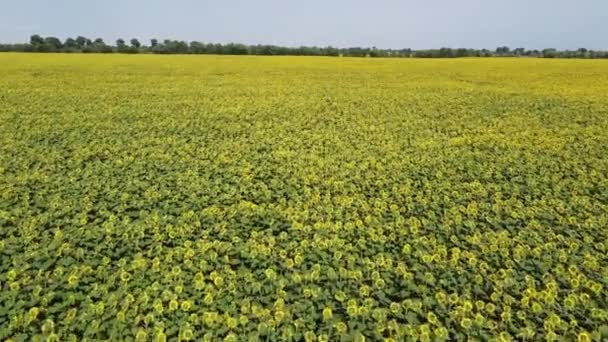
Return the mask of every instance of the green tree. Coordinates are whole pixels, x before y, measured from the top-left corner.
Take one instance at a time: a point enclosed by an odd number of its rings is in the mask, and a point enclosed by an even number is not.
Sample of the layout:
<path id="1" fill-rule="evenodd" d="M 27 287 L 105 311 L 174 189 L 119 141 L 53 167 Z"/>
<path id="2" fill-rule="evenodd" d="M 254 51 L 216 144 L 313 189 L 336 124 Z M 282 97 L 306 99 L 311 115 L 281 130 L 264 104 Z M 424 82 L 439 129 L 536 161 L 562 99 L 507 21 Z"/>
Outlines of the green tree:
<path id="1" fill-rule="evenodd" d="M 44 44 L 44 40 L 40 35 L 36 34 L 30 36 L 30 44 L 36 46 L 42 45 Z"/>
<path id="2" fill-rule="evenodd" d="M 81 48 L 85 46 L 87 42 L 87 38 L 82 36 L 78 36 L 75 40 L 79 48 Z"/>
<path id="3" fill-rule="evenodd" d="M 137 38 L 132 38 L 130 41 L 132 47 L 136 48 L 137 49 L 141 47 L 141 44 Z"/>
<path id="4" fill-rule="evenodd" d="M 120 38 L 116 40 L 116 45 L 117 49 L 119 52 L 123 52 L 125 51 L 127 47 L 124 39 Z"/>
<path id="5" fill-rule="evenodd" d="M 191 41 L 193 42 L 190 42 L 190 52 L 194 54 L 203 54 L 207 53 L 206 49 L 206 45 L 200 42 L 195 41 Z"/>
<path id="6" fill-rule="evenodd" d="M 56 51 L 60 50 L 63 46 L 61 40 L 55 37 L 45 37 L 44 40 L 44 44 L 46 47 L 48 51 Z"/>
<path id="7" fill-rule="evenodd" d="M 542 56 L 545 58 L 555 58 L 557 57 L 557 53 L 556 49 L 550 48 L 548 49 L 544 49 L 542 52 Z"/>
<path id="8" fill-rule="evenodd" d="M 496 48 L 496 55 L 501 56 L 508 56 L 510 53 L 510 48 L 507 46 L 504 46 Z"/>
<path id="9" fill-rule="evenodd" d="M 588 56 L 588 50 L 585 48 L 579 48 L 577 51 L 577 57 L 580 58 L 587 58 Z"/>
<path id="10" fill-rule="evenodd" d="M 78 44 L 76 40 L 70 37 L 66 39 L 64 43 L 64 47 L 70 49 L 75 49 L 79 48 Z"/>
<path id="11" fill-rule="evenodd" d="M 440 48 L 438 53 L 440 58 L 449 58 L 454 57 L 454 54 L 451 48 L 441 47 L 443 48 Z"/>

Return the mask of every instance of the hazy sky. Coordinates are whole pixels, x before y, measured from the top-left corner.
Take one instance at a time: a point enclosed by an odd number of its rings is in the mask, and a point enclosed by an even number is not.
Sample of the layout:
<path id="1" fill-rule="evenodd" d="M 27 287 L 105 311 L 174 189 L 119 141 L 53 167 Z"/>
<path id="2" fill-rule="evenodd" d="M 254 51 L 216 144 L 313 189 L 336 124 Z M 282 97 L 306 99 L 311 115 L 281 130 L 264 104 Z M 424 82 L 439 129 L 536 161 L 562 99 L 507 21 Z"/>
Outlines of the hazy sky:
<path id="1" fill-rule="evenodd" d="M 53 35 L 63 39 L 69 36 L 83 35 L 92 38 L 101 37 L 112 43 L 119 37 L 126 39 L 136 37 L 148 44 L 150 38 L 190 40 L 209 42 L 239 42 L 249 44 L 261 43 L 294 46 L 300 45 L 367 46 L 390 48 L 470 47 L 475 48 L 494 48 L 500 45 L 530 48 L 577 48 L 608 49 L 608 0 L 323 0 L 171 0 L 0 0 L 0 42 L 26 42 L 31 34 Z"/>

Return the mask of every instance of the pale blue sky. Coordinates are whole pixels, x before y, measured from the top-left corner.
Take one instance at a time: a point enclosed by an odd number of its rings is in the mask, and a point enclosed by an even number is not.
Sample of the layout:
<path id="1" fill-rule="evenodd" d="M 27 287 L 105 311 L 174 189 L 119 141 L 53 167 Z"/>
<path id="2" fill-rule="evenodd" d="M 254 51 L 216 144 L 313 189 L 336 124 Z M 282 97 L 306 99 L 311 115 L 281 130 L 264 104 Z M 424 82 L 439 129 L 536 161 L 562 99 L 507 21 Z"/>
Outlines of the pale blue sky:
<path id="1" fill-rule="evenodd" d="M 501 45 L 513 47 L 574 49 L 580 47 L 596 49 L 608 49 L 608 0 L 368 0 L 215 0 L 171 0 L 0 0 L 0 42 L 25 42 L 32 33 L 61 37 L 82 35 L 92 38 L 101 37 L 111 43 L 120 37 L 127 40 L 135 36 L 149 45 L 149 38 L 191 40 L 210 42 L 239 42 L 248 44 L 307 45 L 331 45 L 339 47 L 360 46 L 375 46 L 383 48 L 409 48 L 454 47 L 492 48 Z"/>

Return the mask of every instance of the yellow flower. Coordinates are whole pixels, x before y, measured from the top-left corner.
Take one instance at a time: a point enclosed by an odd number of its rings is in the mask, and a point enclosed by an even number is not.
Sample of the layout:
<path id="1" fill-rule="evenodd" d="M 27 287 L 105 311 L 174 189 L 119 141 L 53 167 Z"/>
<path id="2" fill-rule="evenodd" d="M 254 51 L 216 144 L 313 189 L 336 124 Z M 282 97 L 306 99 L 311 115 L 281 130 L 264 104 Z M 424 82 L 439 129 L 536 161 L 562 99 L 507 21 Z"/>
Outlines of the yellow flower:
<path id="1" fill-rule="evenodd" d="M 164 308 L 163 305 L 162 301 L 159 299 L 155 299 L 153 306 L 154 310 L 158 313 L 160 314 L 162 313 Z"/>
<path id="2" fill-rule="evenodd" d="M 585 332 L 582 332 L 578 334 L 577 338 L 577 342 L 591 342 L 592 340 L 591 336 L 589 333 Z"/>
<path id="3" fill-rule="evenodd" d="M 139 329 L 136 334 L 136 336 L 135 340 L 138 341 L 147 341 L 147 334 L 145 330 L 141 329 Z"/>
<path id="4" fill-rule="evenodd" d="M 77 284 L 78 280 L 78 276 L 75 274 L 71 274 L 68 279 L 68 285 L 71 287 L 75 287 Z"/>
<path id="5" fill-rule="evenodd" d="M 47 342 L 59 342 L 59 337 L 58 335 L 54 333 L 51 333 L 47 336 L 46 341 Z"/>
<path id="6" fill-rule="evenodd" d="M 449 333 L 448 329 L 442 326 L 438 327 L 434 330 L 434 333 L 437 338 L 441 340 L 447 340 L 449 337 Z"/>
<path id="7" fill-rule="evenodd" d="M 276 278 L 276 273 L 273 269 L 269 268 L 264 271 L 266 272 L 264 272 L 268 280 L 274 281 Z"/>
<path id="8" fill-rule="evenodd" d="M 77 309 L 75 308 L 71 308 L 67 313 L 65 317 L 65 319 L 67 322 L 71 321 L 76 317 L 77 313 Z"/>
<path id="9" fill-rule="evenodd" d="M 346 324 L 342 322 L 339 322 L 334 325 L 334 326 L 337 332 L 341 334 L 345 334 L 347 330 L 348 329 Z"/>
<path id="10" fill-rule="evenodd" d="M 234 342 L 238 341 L 238 340 L 237 336 L 233 333 L 229 333 L 224 339 L 224 342 Z"/>
<path id="11" fill-rule="evenodd" d="M 476 313 L 474 317 L 475 324 L 479 326 L 483 326 L 485 319 L 483 315 L 479 313 Z"/>
<path id="12" fill-rule="evenodd" d="M 512 339 L 508 332 L 501 332 L 498 337 L 498 340 L 501 342 L 508 342 L 512 341 Z"/>
<path id="13" fill-rule="evenodd" d="M 39 309 L 36 307 L 31 307 L 28 313 L 28 318 L 30 322 L 36 320 L 39 313 Z"/>
<path id="14" fill-rule="evenodd" d="M 16 282 L 11 282 L 9 286 L 12 291 L 18 291 L 20 289 L 20 285 L 19 282 L 15 281 Z"/>
<path id="15" fill-rule="evenodd" d="M 350 316 L 356 316 L 358 312 L 358 307 L 355 305 L 348 305 L 347 308 L 347 314 Z"/>
<path id="16" fill-rule="evenodd" d="M 131 276 L 128 272 L 124 271 L 123 270 L 120 274 L 120 278 L 122 282 L 127 282 L 129 281 Z"/>
<path id="17" fill-rule="evenodd" d="M 467 318 L 463 318 L 460 323 L 461 327 L 466 330 L 470 329 L 472 327 L 472 323 L 471 319 Z"/>
<path id="18" fill-rule="evenodd" d="M 218 314 L 215 312 L 205 312 L 203 315 L 203 321 L 205 325 L 209 326 L 213 326 L 216 322 L 218 318 Z"/>
<path id="19" fill-rule="evenodd" d="M 226 324 L 229 329 L 233 329 L 237 328 L 238 324 L 238 323 L 237 319 L 232 317 L 228 317 L 226 320 Z"/>
<path id="20" fill-rule="evenodd" d="M 274 315 L 276 321 L 279 322 L 283 320 L 285 316 L 285 312 L 281 310 L 277 310 Z"/>
<path id="21" fill-rule="evenodd" d="M 332 313 L 332 309 L 329 307 L 325 307 L 323 311 L 323 319 L 326 320 L 326 321 L 331 319 L 333 315 Z"/>
<path id="22" fill-rule="evenodd" d="M 204 298 L 203 301 L 206 305 L 210 305 L 212 304 L 214 299 L 212 294 L 211 293 L 207 293 Z"/>
<path id="23" fill-rule="evenodd" d="M 447 303 L 447 295 L 443 292 L 438 292 L 435 294 L 435 298 L 439 304 L 444 305 Z"/>
<path id="24" fill-rule="evenodd" d="M 470 312 L 473 308 L 473 304 L 469 301 L 465 301 L 463 304 L 463 310 L 466 312 Z"/>
<path id="25" fill-rule="evenodd" d="M 174 311 L 178 309 L 179 305 L 178 301 L 174 299 L 172 299 L 169 303 L 169 309 L 170 311 Z"/>
<path id="26" fill-rule="evenodd" d="M 183 300 L 181 304 L 181 310 L 186 312 L 190 310 L 192 307 L 192 302 L 187 300 Z"/>
<path id="27" fill-rule="evenodd" d="M 222 277 L 218 276 L 213 279 L 213 281 L 214 285 L 219 288 L 224 284 L 224 281 Z"/>
<path id="28" fill-rule="evenodd" d="M 194 335 L 194 334 L 192 330 L 188 328 L 187 328 L 183 330 L 181 334 L 181 339 L 187 341 L 193 340 L 192 339 Z"/>

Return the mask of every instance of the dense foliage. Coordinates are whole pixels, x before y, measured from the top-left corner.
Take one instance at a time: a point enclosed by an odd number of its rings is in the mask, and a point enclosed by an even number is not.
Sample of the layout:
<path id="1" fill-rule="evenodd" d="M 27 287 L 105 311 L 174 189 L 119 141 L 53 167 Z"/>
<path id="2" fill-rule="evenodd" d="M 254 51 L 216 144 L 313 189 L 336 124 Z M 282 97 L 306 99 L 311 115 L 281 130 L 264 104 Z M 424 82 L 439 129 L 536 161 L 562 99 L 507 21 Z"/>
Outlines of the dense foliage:
<path id="1" fill-rule="evenodd" d="M 0 340 L 223 340 L 342 340 L 431 341 L 479 339 L 597 341 L 608 338 L 608 67 L 605 61 L 484 59 L 450 60 L 389 60 L 250 57 L 0 54 Z"/>
<path id="2" fill-rule="evenodd" d="M 290 47 L 270 45 L 250 45 L 230 43 L 226 44 L 214 43 L 190 42 L 166 39 L 160 42 L 156 39 L 151 39 L 149 45 L 144 45 L 136 38 L 132 38 L 129 46 L 123 38 L 117 40 L 115 45 L 107 44 L 101 37 L 93 40 L 79 35 L 76 39 L 68 38 L 63 42 L 57 37 L 42 37 L 38 35 L 32 35 L 29 43 L 21 44 L 0 44 L 0 52 L 50 52 L 73 53 L 121 53 L 136 54 L 141 53 L 164 54 L 200 54 L 223 55 L 314 56 L 372 57 L 393 58 L 448 58 L 471 57 L 532 57 L 593 59 L 608 58 L 608 51 L 599 51 L 582 48 L 575 50 L 558 50 L 550 48 L 539 50 L 527 50 L 523 48 L 510 49 L 506 46 L 497 47 L 494 51 L 486 49 L 448 48 L 413 50 L 409 48 L 397 49 L 384 49 L 373 47 L 355 47 L 345 48 L 308 46 Z"/>

